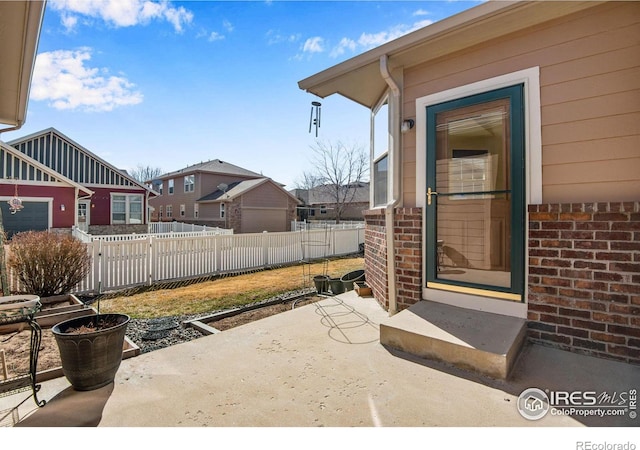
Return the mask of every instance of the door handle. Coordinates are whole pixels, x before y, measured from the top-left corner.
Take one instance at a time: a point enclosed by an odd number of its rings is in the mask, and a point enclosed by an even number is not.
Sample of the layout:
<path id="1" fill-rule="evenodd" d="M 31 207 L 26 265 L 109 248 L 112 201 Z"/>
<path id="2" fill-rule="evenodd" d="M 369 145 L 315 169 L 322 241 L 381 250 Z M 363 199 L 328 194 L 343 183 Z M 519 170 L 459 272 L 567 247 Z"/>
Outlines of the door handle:
<path id="1" fill-rule="evenodd" d="M 437 195 L 439 194 L 435 191 L 432 191 L 431 187 L 428 187 L 427 192 L 427 204 L 430 205 L 431 205 L 432 201 L 431 196 L 433 195 Z"/>

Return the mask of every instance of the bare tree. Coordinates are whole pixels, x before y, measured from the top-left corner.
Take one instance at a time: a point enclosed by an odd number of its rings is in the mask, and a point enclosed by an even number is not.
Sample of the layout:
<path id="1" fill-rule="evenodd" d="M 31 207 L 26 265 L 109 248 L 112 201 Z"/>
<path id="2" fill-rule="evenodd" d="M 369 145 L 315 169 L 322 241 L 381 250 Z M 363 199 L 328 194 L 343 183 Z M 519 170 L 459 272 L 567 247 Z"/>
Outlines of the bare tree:
<path id="1" fill-rule="evenodd" d="M 144 166 L 140 164 L 135 168 L 131 170 L 129 174 L 139 182 L 144 183 L 160 177 L 163 173 L 162 169 L 149 166 Z"/>
<path id="2" fill-rule="evenodd" d="M 334 210 L 336 221 L 339 223 L 346 208 L 352 203 L 357 192 L 357 187 L 368 178 L 368 157 L 362 145 L 346 145 L 339 141 L 334 143 L 317 141 L 315 145 L 311 147 L 313 154 L 311 160 L 314 170 L 307 178 L 315 184 L 315 189 L 317 189 L 330 199 Z"/>

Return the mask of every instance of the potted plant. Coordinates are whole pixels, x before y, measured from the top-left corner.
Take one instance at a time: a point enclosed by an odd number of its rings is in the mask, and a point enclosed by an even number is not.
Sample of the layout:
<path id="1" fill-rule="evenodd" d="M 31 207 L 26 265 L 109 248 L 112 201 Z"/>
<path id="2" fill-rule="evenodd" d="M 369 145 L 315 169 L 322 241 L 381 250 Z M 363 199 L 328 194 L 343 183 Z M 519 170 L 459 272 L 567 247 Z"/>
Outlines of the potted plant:
<path id="1" fill-rule="evenodd" d="M 53 326 L 52 330 L 60 352 L 63 373 L 76 390 L 93 390 L 111 383 L 114 379 L 122 358 L 125 334 L 130 318 L 123 314 L 100 314 L 99 306 L 96 314 L 63 321 Z M 15 234 L 10 245 L 9 267 L 14 270 L 23 286 L 30 292 L 41 297 L 68 294 L 88 273 L 91 268 L 91 257 L 85 244 L 69 235 L 45 231 L 41 232 L 30 232 Z"/>

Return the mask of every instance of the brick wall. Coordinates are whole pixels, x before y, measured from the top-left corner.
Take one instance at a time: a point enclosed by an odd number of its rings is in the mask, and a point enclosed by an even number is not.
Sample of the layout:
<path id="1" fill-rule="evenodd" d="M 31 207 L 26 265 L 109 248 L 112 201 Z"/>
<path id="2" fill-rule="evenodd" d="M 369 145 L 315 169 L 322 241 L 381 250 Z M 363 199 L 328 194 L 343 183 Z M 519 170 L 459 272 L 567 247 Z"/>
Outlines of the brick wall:
<path id="1" fill-rule="evenodd" d="M 636 363 L 640 362 L 640 202 L 611 203 L 557 204 L 529 205 L 529 295 L 529 336 L 531 340 L 571 351 Z"/>
<path id="2" fill-rule="evenodd" d="M 422 214 L 420 208 L 399 208 L 395 210 L 394 219 L 396 274 L 397 310 L 402 310 L 417 302 L 421 299 L 422 274 Z M 388 310 L 387 257 L 385 218 L 384 210 L 369 210 L 364 212 L 365 222 L 365 270 L 367 283 L 372 289 L 374 297 L 379 301 L 384 308 Z"/>

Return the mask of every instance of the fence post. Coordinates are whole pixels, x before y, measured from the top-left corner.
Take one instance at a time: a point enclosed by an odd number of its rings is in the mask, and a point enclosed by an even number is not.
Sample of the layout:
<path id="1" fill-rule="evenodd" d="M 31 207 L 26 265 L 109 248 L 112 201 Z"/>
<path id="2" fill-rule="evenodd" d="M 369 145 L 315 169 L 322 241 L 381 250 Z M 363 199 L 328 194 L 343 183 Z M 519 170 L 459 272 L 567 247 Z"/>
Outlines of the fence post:
<path id="1" fill-rule="evenodd" d="M 153 258 L 154 252 L 153 246 L 154 240 L 151 234 L 147 238 L 149 248 L 148 253 L 147 259 L 148 269 L 148 285 L 152 285 L 154 281 L 155 272 L 154 257 Z"/>
<path id="2" fill-rule="evenodd" d="M 263 253 L 263 267 L 268 267 L 269 259 L 269 248 L 268 244 L 269 238 L 268 233 L 267 231 L 263 231 L 262 235 Z"/>

